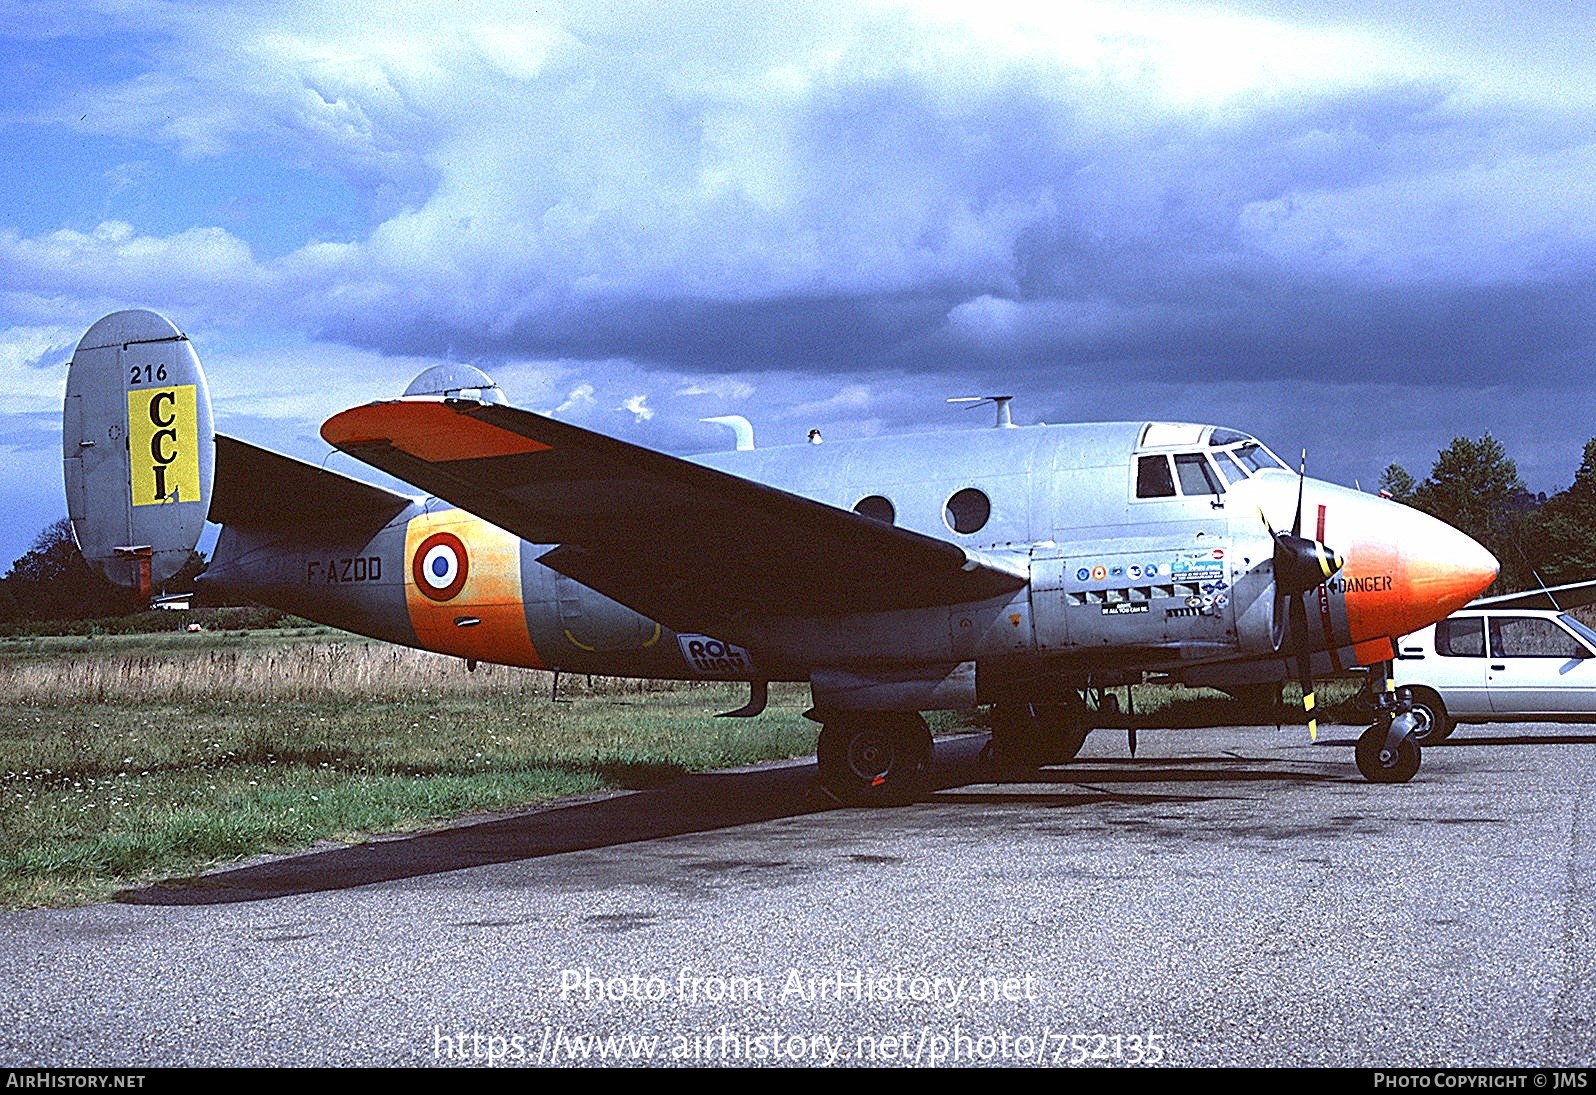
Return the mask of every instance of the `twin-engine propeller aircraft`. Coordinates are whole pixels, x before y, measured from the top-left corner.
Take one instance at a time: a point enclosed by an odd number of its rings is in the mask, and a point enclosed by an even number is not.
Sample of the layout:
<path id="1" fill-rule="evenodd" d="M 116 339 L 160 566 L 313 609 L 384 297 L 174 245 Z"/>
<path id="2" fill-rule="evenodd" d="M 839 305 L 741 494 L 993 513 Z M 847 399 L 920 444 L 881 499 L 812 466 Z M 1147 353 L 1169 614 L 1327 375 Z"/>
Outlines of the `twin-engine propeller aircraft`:
<path id="1" fill-rule="evenodd" d="M 1473 540 L 1421 512 L 1294 473 L 1253 437 L 1223 427 L 1157 422 L 1016 427 L 756 449 L 745 430 L 736 451 L 679 459 L 507 405 L 499 389 L 476 368 L 447 364 L 424 371 L 400 398 L 344 410 L 321 427 L 327 443 L 426 492 L 417 500 L 214 433 L 206 382 L 188 338 L 164 317 L 143 310 L 109 314 L 83 336 L 70 365 L 64 419 L 65 480 L 71 520 L 84 557 L 111 581 L 148 590 L 184 563 L 208 519 L 222 526 L 204 581 L 225 591 L 361 634 L 476 661 L 618 676 L 749 681 L 751 701 L 733 715 L 759 712 L 770 680 L 810 684 L 822 781 L 844 802 L 904 802 L 924 789 L 933 750 L 922 711 L 993 705 L 994 747 L 1009 761 L 1060 762 L 1073 758 L 1091 725 L 1088 694 L 1155 671 L 1196 683 L 1281 680 L 1294 664 L 1311 707 L 1313 672 L 1385 663 L 1397 638 L 1448 616 L 1494 580 L 1497 561 Z M 1388 717 L 1363 735 L 1358 766 L 1373 781 L 1407 780 L 1420 763 L 1405 720 Z"/>

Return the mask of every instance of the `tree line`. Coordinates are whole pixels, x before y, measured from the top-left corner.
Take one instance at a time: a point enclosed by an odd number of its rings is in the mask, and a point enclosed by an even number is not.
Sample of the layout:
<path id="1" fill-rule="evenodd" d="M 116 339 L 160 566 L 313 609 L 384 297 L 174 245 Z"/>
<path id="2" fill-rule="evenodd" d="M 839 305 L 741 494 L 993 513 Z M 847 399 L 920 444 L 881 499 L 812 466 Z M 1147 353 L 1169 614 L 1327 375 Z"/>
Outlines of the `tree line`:
<path id="1" fill-rule="evenodd" d="M 1381 475 L 1380 489 L 1394 499 L 1436 516 L 1473 537 L 1497 557 L 1501 572 L 1486 596 L 1596 578 L 1596 438 L 1585 444 L 1582 461 L 1569 487 L 1550 496 L 1528 492 L 1501 443 L 1488 433 L 1478 440 L 1458 436 L 1439 453 L 1428 477 L 1420 482 L 1398 464 L 1390 464 Z"/>
<path id="2" fill-rule="evenodd" d="M 81 556 L 68 518 L 62 518 L 40 531 L 29 551 L 15 561 L 0 583 L 0 628 L 10 628 L 20 624 L 97 619 L 130 615 L 147 609 L 147 602 L 136 591 L 116 586 L 92 570 Z M 193 552 L 187 564 L 165 585 L 170 591 L 192 591 L 195 576 L 204 568 L 204 558 Z"/>

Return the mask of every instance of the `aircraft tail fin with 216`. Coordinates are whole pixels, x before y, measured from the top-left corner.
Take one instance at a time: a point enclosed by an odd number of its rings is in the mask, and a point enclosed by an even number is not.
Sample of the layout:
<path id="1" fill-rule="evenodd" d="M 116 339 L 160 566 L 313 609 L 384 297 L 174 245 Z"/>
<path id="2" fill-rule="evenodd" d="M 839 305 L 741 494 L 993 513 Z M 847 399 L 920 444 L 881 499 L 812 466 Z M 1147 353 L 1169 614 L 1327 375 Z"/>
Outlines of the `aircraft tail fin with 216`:
<path id="1" fill-rule="evenodd" d="M 203 533 L 215 469 L 215 442 L 208 387 L 197 356 L 187 337 L 164 317 L 144 309 L 109 314 L 93 325 L 76 346 L 68 374 L 63 422 L 63 458 L 68 512 L 79 547 L 89 565 L 114 583 L 147 592 L 182 568 Z"/>

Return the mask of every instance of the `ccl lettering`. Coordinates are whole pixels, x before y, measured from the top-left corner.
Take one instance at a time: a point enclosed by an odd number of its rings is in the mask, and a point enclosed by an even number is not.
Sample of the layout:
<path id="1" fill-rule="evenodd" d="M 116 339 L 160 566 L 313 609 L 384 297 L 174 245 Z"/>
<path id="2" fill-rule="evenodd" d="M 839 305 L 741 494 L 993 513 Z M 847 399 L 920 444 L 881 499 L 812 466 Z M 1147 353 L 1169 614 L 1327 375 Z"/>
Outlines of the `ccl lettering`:
<path id="1" fill-rule="evenodd" d="M 132 502 L 135 506 L 199 500 L 199 461 L 195 385 L 165 388 L 130 390 L 128 394 L 128 430 Z"/>

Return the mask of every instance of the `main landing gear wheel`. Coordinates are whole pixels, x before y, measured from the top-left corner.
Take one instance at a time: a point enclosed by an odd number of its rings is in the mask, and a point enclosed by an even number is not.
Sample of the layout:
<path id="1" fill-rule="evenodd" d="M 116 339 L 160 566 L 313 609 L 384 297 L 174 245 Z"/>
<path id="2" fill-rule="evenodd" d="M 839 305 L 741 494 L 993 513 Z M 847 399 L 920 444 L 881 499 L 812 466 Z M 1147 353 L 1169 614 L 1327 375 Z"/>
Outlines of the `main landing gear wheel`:
<path id="1" fill-rule="evenodd" d="M 887 806 L 908 804 L 928 790 L 933 748 L 927 724 L 918 713 L 876 712 L 832 716 L 823 723 L 817 746 L 817 759 L 821 781 L 844 804 L 856 806 Z"/>
<path id="2" fill-rule="evenodd" d="M 1083 746 L 1090 728 L 1085 707 L 1077 704 L 1012 702 L 995 705 L 991 715 L 993 760 L 999 768 L 1033 770 L 1046 765 L 1067 764 L 1077 756 Z"/>
<path id="3" fill-rule="evenodd" d="M 1404 735 L 1394 748 L 1388 746 L 1389 731 L 1387 726 L 1377 723 L 1363 732 L 1356 745 L 1356 762 L 1359 770 L 1368 781 L 1379 783 L 1404 783 L 1409 781 L 1420 767 L 1420 748 L 1412 734 Z"/>

